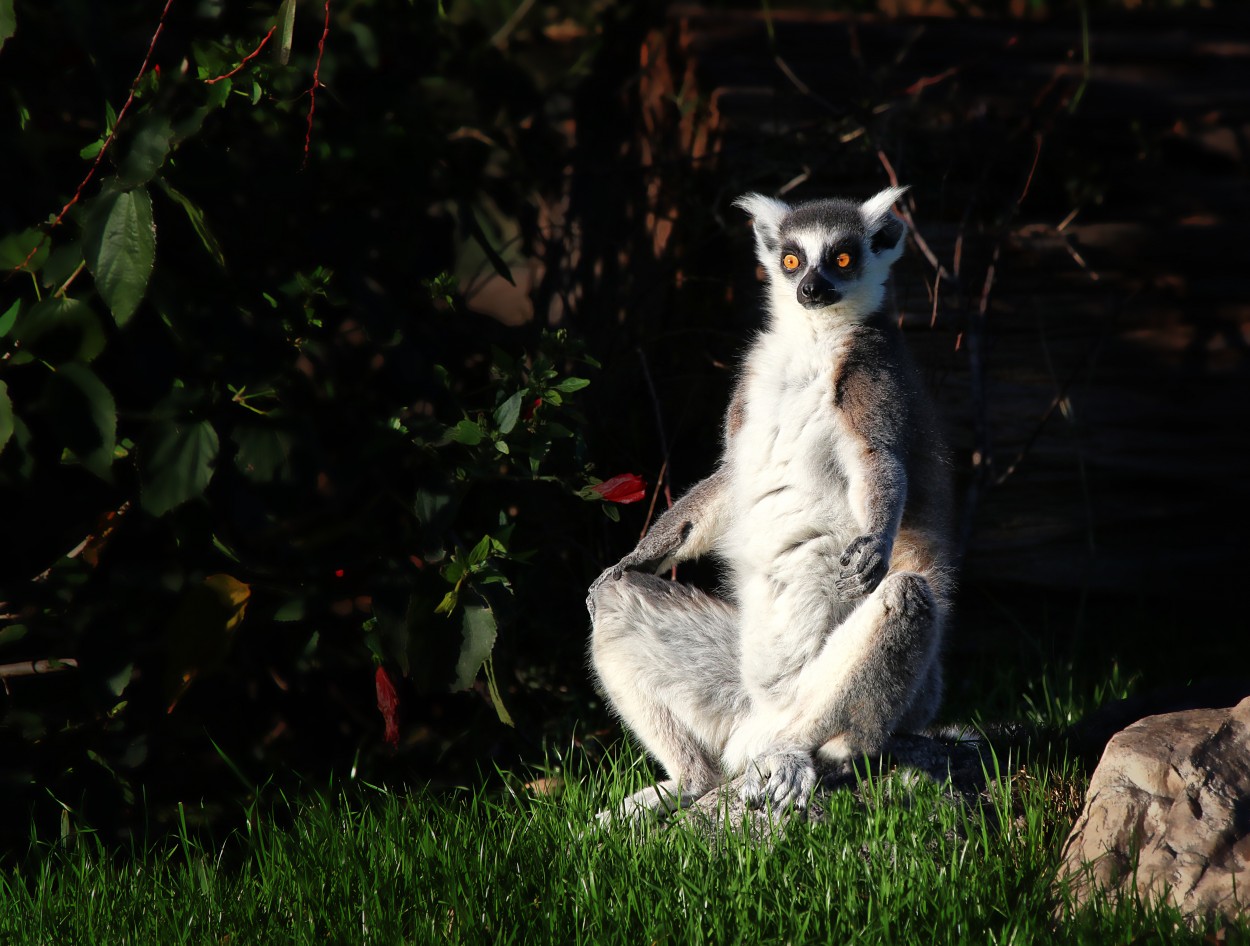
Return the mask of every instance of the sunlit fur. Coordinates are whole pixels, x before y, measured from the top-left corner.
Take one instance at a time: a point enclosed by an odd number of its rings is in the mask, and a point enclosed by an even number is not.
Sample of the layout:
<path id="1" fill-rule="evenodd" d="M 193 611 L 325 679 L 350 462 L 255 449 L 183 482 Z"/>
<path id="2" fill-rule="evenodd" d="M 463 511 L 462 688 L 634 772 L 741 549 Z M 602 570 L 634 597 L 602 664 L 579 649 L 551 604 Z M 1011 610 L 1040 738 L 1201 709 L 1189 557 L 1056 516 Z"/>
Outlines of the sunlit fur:
<path id="1" fill-rule="evenodd" d="M 729 777 L 746 774 L 742 795 L 750 804 L 803 805 L 816 781 L 814 757 L 839 759 L 880 752 L 890 732 L 924 727 L 935 714 L 941 695 L 940 642 L 951 589 L 947 551 L 950 499 L 944 453 L 897 327 L 882 308 L 890 266 L 902 254 L 906 227 L 889 209 L 904 190 L 890 187 L 861 204 L 838 199 L 792 206 L 754 193 L 735 201 L 754 218 L 757 255 L 767 278 L 767 321 L 744 360 L 725 422 L 725 449 L 715 472 L 683 495 L 629 554 L 595 581 L 587 601 L 592 618 L 591 660 L 612 708 L 666 770 L 670 779 L 627 800 L 617 816 L 679 806 Z M 726 567 L 722 598 L 654 576 L 656 570 L 710 552 Z M 803 280 L 813 281 L 833 302 L 803 296 Z M 781 259 L 793 249 L 802 259 L 794 273 L 786 272 Z M 835 263 L 844 250 L 854 258 L 844 272 Z"/>

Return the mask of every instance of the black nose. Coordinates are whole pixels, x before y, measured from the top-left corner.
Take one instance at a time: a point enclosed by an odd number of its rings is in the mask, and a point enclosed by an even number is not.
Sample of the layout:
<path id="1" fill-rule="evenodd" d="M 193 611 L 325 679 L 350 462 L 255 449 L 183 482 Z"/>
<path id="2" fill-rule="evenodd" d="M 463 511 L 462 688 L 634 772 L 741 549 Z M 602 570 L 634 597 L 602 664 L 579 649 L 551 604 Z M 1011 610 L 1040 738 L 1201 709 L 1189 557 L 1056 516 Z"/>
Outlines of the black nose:
<path id="1" fill-rule="evenodd" d="M 821 308 L 838 302 L 841 297 L 841 293 L 817 271 L 813 270 L 804 277 L 797 289 L 797 298 L 800 304 L 807 308 Z"/>

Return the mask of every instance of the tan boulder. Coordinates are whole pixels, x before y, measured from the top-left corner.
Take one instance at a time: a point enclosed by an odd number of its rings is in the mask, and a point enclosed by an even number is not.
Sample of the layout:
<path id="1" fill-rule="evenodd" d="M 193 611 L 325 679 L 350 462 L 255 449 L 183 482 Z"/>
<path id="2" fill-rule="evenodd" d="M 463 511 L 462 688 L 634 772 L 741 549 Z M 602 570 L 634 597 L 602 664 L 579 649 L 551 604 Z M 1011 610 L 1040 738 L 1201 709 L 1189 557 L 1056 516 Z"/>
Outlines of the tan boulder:
<path id="1" fill-rule="evenodd" d="M 1148 903 L 1164 895 L 1189 918 L 1198 921 L 1217 916 L 1233 917 L 1250 911 L 1250 701 L 1249 697 L 1230 709 L 1201 709 L 1148 717 L 1129 726 L 1111 738 L 1091 779 L 1084 809 L 1066 841 L 1059 876 L 1068 885 L 1076 906 L 1085 902 L 1099 887 L 1114 897 L 1133 891 Z"/>

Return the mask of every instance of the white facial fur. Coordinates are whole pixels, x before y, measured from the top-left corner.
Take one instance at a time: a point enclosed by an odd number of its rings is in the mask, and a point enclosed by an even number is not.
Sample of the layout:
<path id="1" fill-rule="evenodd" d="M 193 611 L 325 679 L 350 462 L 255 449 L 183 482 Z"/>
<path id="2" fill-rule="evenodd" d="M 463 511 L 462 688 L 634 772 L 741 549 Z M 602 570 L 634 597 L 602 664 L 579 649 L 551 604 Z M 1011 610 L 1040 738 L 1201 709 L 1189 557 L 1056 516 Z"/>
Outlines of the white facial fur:
<path id="1" fill-rule="evenodd" d="M 825 257 L 825 249 L 845 235 L 848 228 L 807 226 L 800 229 L 791 228 L 789 218 L 793 208 L 785 202 L 754 193 L 745 195 L 733 203 L 753 217 L 757 255 L 769 284 L 773 312 L 791 317 L 802 315 L 806 319 L 834 316 L 844 320 L 858 321 L 869 317 L 879 309 L 884 299 L 884 287 L 891 265 L 903 254 L 906 230 L 902 220 L 891 214 L 890 208 L 906 191 L 907 187 L 888 187 L 860 204 L 855 230 L 862 228 L 865 254 L 858 276 L 852 284 L 838 280 L 842 295 L 839 301 L 822 309 L 805 309 L 795 297 L 795 285 Z M 783 240 L 794 241 L 803 251 L 805 266 L 800 273 L 788 276 L 780 271 L 778 254 Z M 894 245 L 873 253 L 870 240 L 892 217 L 904 231 Z"/>

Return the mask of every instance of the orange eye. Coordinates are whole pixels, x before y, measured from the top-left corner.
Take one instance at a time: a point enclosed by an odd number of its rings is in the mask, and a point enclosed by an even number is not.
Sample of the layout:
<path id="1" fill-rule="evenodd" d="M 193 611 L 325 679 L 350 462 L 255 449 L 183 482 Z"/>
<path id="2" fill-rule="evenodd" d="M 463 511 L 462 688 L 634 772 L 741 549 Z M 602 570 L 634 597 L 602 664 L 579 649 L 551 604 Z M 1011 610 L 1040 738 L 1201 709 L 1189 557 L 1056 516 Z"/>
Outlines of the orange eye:
<path id="1" fill-rule="evenodd" d="M 837 256 L 835 260 L 836 263 L 839 268 L 846 268 L 851 264 L 851 259 L 850 255 L 846 253 L 842 253 Z"/>
<path id="2" fill-rule="evenodd" d="M 796 270 L 800 265 L 800 261 L 797 255 L 791 253 L 783 256 L 782 260 L 782 264 L 785 270 L 792 272 Z"/>

